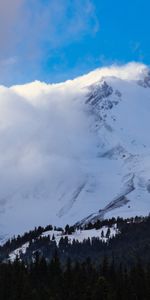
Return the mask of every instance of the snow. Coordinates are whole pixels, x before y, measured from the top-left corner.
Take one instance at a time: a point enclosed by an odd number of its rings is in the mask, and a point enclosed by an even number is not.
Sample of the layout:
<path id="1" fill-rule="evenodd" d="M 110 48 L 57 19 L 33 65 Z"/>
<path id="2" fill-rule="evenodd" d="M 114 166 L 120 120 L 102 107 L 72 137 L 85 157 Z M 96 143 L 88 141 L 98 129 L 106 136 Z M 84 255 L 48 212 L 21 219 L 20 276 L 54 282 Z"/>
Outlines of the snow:
<path id="1" fill-rule="evenodd" d="M 77 230 L 71 234 L 69 235 L 65 235 L 63 232 L 59 231 L 51 230 L 53 231 L 47 231 L 42 234 L 42 237 L 46 237 L 49 236 L 51 240 L 54 235 L 55 239 L 55 240 L 57 244 L 58 245 L 61 238 L 64 237 L 62 238 L 68 237 L 69 242 L 72 243 L 74 239 L 75 240 L 81 242 L 85 241 L 84 240 L 95 238 L 99 238 L 103 241 L 105 242 L 109 239 L 106 237 L 107 229 L 108 231 L 108 226 L 102 226 L 102 228 L 98 229 L 81 230 Z M 118 233 L 117 224 L 115 224 L 111 227 L 110 228 L 110 234 L 109 238 L 111 238 L 115 236 Z M 101 237 L 101 234 L 103 230 L 104 237 Z"/>
<path id="2" fill-rule="evenodd" d="M 111 227 L 110 228 L 110 233 L 109 238 L 106 237 L 107 229 L 108 231 L 108 226 L 103 226 L 101 229 L 77 230 L 70 235 L 66 235 L 61 231 L 54 230 L 42 232 L 41 237 L 50 237 L 51 241 L 53 238 L 53 236 L 56 243 L 58 245 L 59 245 L 60 239 L 63 238 L 67 237 L 70 244 L 71 242 L 72 244 L 73 240 L 78 241 L 81 243 L 85 240 L 90 239 L 91 241 L 93 237 L 98 238 L 104 242 L 106 242 L 111 238 L 116 236 L 119 232 L 117 228 L 117 224 L 115 224 Z M 16 258 L 16 257 L 20 258 L 20 254 L 25 254 L 27 249 L 29 246 L 29 242 L 23 244 L 22 247 L 16 249 L 9 254 L 9 260 L 12 262 L 14 262 Z M 103 237 L 101 236 L 102 232 L 103 230 Z"/>
<path id="3" fill-rule="evenodd" d="M 113 66 L 96 70 L 74 80 L 59 84 L 48 84 L 40 82 L 34 82 L 29 84 L 7 88 L 0 85 L 0 219 L 0 235 L 12 236 L 16 234 L 21 234 L 39 225 L 44 226 L 48 224 L 60 226 L 71 225 L 91 215 L 98 216 L 99 210 L 103 211 L 103 217 L 121 216 L 126 217 L 138 215 L 147 215 L 150 210 L 150 141 L 149 136 L 150 120 L 149 116 L 150 108 L 150 90 L 148 86 L 142 83 L 148 75 L 148 67 L 142 64 L 131 63 L 124 66 Z M 125 196 L 129 202 L 125 202 L 120 205 L 112 205 L 111 209 L 106 209 L 116 198 Z M 94 106 L 88 98 L 92 88 L 96 94 L 99 89 L 98 101 Z M 105 90 L 100 91 L 105 82 L 113 90 L 112 94 L 106 97 Z M 134 188 L 127 194 L 128 184 L 132 179 Z"/>
<path id="4" fill-rule="evenodd" d="M 16 249 L 12 252 L 9 254 L 9 260 L 10 262 L 14 262 L 17 257 L 20 258 L 20 254 L 25 254 L 27 249 L 29 246 L 29 242 L 28 242 L 24 244 L 23 243 L 22 247 Z"/>

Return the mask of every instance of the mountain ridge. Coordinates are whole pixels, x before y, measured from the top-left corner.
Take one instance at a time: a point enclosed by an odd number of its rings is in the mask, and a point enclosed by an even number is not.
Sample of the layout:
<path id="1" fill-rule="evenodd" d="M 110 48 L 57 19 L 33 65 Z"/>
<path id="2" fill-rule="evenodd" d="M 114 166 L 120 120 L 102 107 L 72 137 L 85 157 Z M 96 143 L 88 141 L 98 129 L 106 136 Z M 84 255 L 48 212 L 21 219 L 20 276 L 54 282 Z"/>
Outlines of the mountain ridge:
<path id="1" fill-rule="evenodd" d="M 64 225 L 68 223 L 74 224 L 91 216 L 99 218 L 115 216 L 125 217 L 139 215 L 146 215 L 150 210 L 149 192 L 150 188 L 150 143 L 148 139 L 150 99 L 150 72 L 147 66 L 140 64 L 133 63 L 124 66 L 99 69 L 76 79 L 63 83 L 51 85 L 38 82 L 7 88 L 0 86 L 0 125 L 0 164 L 1 168 L 0 175 L 1 179 L 0 188 L 0 211 L 1 217 L 0 232 L 9 236 L 26 231 L 34 226 L 52 224 Z"/>

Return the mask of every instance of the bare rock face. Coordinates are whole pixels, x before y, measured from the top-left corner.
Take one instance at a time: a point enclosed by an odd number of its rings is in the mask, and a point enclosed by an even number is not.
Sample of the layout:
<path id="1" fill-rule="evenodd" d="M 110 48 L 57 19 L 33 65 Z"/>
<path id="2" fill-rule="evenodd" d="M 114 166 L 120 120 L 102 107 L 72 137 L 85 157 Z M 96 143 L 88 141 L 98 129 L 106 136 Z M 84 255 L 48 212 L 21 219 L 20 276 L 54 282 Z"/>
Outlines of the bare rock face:
<path id="1" fill-rule="evenodd" d="M 101 120 L 105 120 L 107 116 L 107 111 L 112 109 L 112 108 L 118 104 L 121 99 L 121 93 L 119 90 L 115 90 L 104 80 L 101 81 L 89 87 L 89 92 L 86 97 L 87 98 L 85 103 L 90 105 L 91 109 L 92 112 L 98 114 L 101 119 Z"/>
<path id="2" fill-rule="evenodd" d="M 150 88 L 150 71 L 148 71 L 146 76 L 145 76 L 143 80 L 139 80 L 138 83 L 139 85 L 145 88 Z"/>
<path id="3" fill-rule="evenodd" d="M 108 98 L 111 94 L 112 96 L 113 91 L 113 88 L 112 87 L 108 85 L 106 81 L 102 81 L 104 82 L 100 82 L 89 87 L 90 92 L 89 93 L 87 96 L 88 100 L 87 98 L 86 103 L 87 103 L 91 102 L 89 103 L 94 106 L 95 105 L 96 105 L 101 102 L 102 102 L 103 99 Z"/>

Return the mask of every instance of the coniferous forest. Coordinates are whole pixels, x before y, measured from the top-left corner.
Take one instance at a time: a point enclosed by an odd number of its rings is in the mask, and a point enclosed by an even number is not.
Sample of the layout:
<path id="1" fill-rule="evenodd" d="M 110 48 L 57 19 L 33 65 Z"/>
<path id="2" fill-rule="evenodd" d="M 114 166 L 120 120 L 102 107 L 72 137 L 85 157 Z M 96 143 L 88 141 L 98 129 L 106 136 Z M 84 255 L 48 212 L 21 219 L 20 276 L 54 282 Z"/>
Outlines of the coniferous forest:
<path id="1" fill-rule="evenodd" d="M 22 263 L 17 260 L 12 264 L 0 264 L 0 299 L 3 300 L 81 300 L 135 300 L 150 299 L 150 265 L 143 267 L 139 260 L 132 268 L 126 268 L 121 264 L 117 267 L 113 259 L 109 264 L 106 256 L 103 260 L 102 263 L 96 266 L 92 264 L 90 259 L 88 259 L 82 263 L 75 262 L 73 263 L 68 259 L 67 263 L 65 267 L 61 265 L 57 253 L 55 253 L 50 263 L 46 263 L 45 258 L 40 258 L 37 254 L 35 261 L 29 265 Z"/>
<path id="2" fill-rule="evenodd" d="M 39 227 L 21 236 L 15 237 L 11 240 L 7 241 L 4 245 L 0 247 L 0 300 L 73 300 L 133 300 L 146 300 L 150 299 L 150 216 L 146 217 L 137 217 L 124 220 L 120 218 L 100 221 L 84 226 L 84 230 L 97 229 L 107 226 L 108 228 L 106 235 L 109 235 L 109 229 L 115 223 L 120 233 L 104 242 L 99 238 L 86 239 L 82 242 L 77 241 L 69 242 L 69 237 L 75 229 L 74 227 L 67 225 L 64 232 L 68 237 L 62 237 L 57 244 L 54 237 L 51 240 L 49 236 L 41 236 L 41 232 L 54 229 L 49 225 L 45 228 Z M 25 253 L 20 253 L 12 263 L 9 259 L 9 253 L 28 241 L 29 245 Z M 62 228 L 54 228 L 59 231 Z"/>

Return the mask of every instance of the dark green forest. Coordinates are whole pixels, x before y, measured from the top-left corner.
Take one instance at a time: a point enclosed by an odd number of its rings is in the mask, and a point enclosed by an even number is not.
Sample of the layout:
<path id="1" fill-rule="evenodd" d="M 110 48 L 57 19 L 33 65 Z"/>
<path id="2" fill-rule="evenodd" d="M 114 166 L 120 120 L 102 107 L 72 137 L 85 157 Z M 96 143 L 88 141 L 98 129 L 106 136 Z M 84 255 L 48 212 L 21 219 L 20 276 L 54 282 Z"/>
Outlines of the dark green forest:
<path id="1" fill-rule="evenodd" d="M 135 300 L 145 300 L 150 299 L 150 216 L 146 217 L 137 217 L 124 220 L 121 218 L 107 220 L 97 221 L 93 224 L 89 223 L 77 229 L 89 230 L 94 228 L 99 229 L 106 225 L 108 228 L 106 235 L 110 238 L 105 242 L 100 238 L 87 239 L 82 242 L 75 240 L 70 244 L 69 237 L 76 229 L 76 227 L 67 225 L 64 229 L 60 228 L 55 228 L 51 225 L 44 227 L 39 227 L 21 236 L 14 237 L 6 242 L 0 249 L 0 300 L 81 300 Z M 9 254 L 17 248 L 22 246 L 25 242 L 29 242 L 26 252 L 20 254 L 12 264 L 9 260 Z M 55 238 L 41 236 L 42 232 L 50 231 L 54 229 L 63 233 L 59 243 L 56 243 Z M 119 233 L 113 238 L 109 237 L 109 230 L 115 223 Z"/>
<path id="2" fill-rule="evenodd" d="M 37 252 L 34 262 L 29 265 L 27 265 L 17 260 L 12 264 L 0 264 L 0 299 L 3 300 L 81 300 L 146 300 L 150 299 L 150 264 L 147 264 L 144 268 L 140 260 L 131 268 L 124 267 L 123 264 L 116 265 L 114 259 L 109 263 L 107 257 L 104 257 L 103 261 L 95 266 L 88 257 L 83 263 L 76 262 L 72 262 L 69 258 L 65 266 L 62 266 L 57 253 L 55 253 L 50 263 L 47 263 L 45 259 L 40 257 Z"/>

